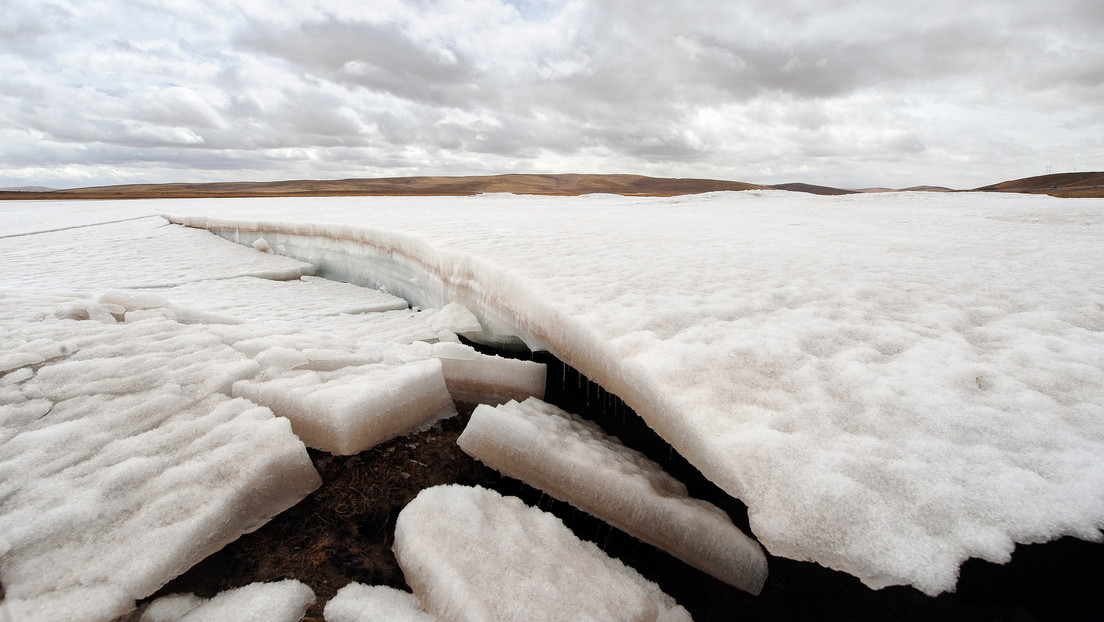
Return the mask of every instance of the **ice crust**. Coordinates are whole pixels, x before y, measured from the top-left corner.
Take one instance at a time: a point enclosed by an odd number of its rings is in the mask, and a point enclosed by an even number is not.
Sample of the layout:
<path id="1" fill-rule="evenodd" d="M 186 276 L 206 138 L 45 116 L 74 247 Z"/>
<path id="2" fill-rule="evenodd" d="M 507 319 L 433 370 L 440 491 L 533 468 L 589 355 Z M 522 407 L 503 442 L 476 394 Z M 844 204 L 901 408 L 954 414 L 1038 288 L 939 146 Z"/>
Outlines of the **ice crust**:
<path id="1" fill-rule="evenodd" d="M 159 598 L 148 605 L 137 622 L 299 622 L 315 599 L 314 592 L 306 585 L 296 580 L 284 580 L 270 583 L 256 583 L 222 592 L 209 599 L 199 597 L 192 594 L 175 594 Z"/>
<path id="2" fill-rule="evenodd" d="M 324 610 L 325 622 L 435 622 L 435 618 L 426 613 L 415 596 L 408 592 L 385 586 L 370 586 L 357 583 L 351 583 L 340 589 L 327 603 Z"/>
<path id="3" fill-rule="evenodd" d="M 468 454 L 504 474 L 523 481 L 677 557 L 687 563 L 727 583 L 758 595 L 767 577 L 767 561 L 759 545 L 734 526 L 728 516 L 714 505 L 689 497 L 685 486 L 640 453 L 628 448 L 593 423 L 532 397 L 520 403 L 512 402 L 496 407 L 478 406 L 457 443 Z"/>
<path id="4" fill-rule="evenodd" d="M 690 615 L 658 587 L 624 564 L 607 556 L 592 543 L 579 540 L 557 517 L 524 504 L 521 500 L 478 487 L 451 485 L 425 489 L 402 510 L 397 520 L 394 549 L 405 577 L 427 611 L 438 621 L 532 620 L 537 621 L 625 620 L 642 621 L 690 621 Z"/>
<path id="5" fill-rule="evenodd" d="M 401 435 L 456 414 L 456 410 L 446 386 L 441 364 L 436 358 L 398 365 L 376 364 L 346 367 L 333 371 L 288 371 L 271 378 L 245 379 L 233 383 L 232 394 L 272 408 L 274 413 L 290 419 L 293 431 L 309 446 L 339 455 L 352 455 Z"/>
<path id="6" fill-rule="evenodd" d="M 247 243 L 261 236 L 295 256 L 378 285 L 426 307 L 459 300 L 482 321 L 486 341 L 544 347 L 622 399 L 709 478 L 748 505 L 752 530 L 769 552 L 847 571 L 874 587 L 909 583 L 930 594 L 954 589 L 959 563 L 970 557 L 1006 562 L 1015 544 L 1045 541 L 1065 535 L 1099 541 L 1104 520 L 1104 415 L 1104 202 L 1020 195 L 908 193 L 820 197 L 780 192 L 729 193 L 658 199 L 624 197 L 322 198 L 239 203 L 215 200 L 173 205 L 177 220 Z"/>

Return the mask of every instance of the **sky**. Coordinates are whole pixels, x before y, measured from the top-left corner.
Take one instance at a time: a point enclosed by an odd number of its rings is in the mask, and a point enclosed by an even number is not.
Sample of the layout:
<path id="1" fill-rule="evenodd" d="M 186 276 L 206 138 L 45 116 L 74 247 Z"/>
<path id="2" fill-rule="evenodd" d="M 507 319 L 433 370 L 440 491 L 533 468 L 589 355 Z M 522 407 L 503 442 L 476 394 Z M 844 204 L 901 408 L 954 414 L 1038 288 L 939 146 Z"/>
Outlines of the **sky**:
<path id="1" fill-rule="evenodd" d="M 112 184 L 516 173 L 620 173 L 778 183 L 798 181 L 851 188 L 929 184 L 965 188 L 1052 172 L 1104 170 L 1104 3 L 1099 0 L 714 0 L 376 0 L 361 2 L 334 0 L 0 0 L 0 187 L 39 185 L 62 188 Z"/>

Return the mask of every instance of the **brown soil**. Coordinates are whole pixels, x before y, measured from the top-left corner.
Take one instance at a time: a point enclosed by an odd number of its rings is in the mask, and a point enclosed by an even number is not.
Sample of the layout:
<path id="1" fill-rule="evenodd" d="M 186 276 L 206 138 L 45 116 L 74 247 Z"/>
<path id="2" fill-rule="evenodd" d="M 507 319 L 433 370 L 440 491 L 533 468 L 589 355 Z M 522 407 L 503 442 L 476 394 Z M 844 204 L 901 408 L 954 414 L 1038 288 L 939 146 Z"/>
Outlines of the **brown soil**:
<path id="1" fill-rule="evenodd" d="M 732 181 L 701 179 L 658 178 L 635 175 L 560 174 L 556 175 L 509 174 L 485 176 L 408 177 L 332 180 L 301 180 L 269 182 L 184 183 L 107 186 L 43 192 L 0 192 L 0 200 L 119 199 L 328 196 L 463 196 L 497 192 L 504 193 L 570 196 L 593 193 L 651 196 L 669 196 L 719 191 L 760 189 L 764 186 Z"/>

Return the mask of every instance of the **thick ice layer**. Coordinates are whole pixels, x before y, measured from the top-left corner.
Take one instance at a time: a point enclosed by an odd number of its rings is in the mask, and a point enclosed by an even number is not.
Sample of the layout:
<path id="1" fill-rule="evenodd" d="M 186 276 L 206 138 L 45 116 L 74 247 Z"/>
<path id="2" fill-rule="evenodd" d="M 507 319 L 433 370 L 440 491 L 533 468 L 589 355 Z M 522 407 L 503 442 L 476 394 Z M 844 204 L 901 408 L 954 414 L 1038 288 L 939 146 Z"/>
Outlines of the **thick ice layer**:
<path id="1" fill-rule="evenodd" d="M 394 549 L 406 580 L 429 613 L 441 621 L 533 620 L 690 621 L 689 614 L 656 586 L 622 563 L 607 556 L 592 543 L 581 541 L 557 518 L 512 497 L 505 497 L 487 489 L 450 485 L 425 489 L 401 512 L 397 520 Z"/>
<path id="2" fill-rule="evenodd" d="M 294 579 L 268 583 L 256 583 L 222 592 L 209 599 L 189 594 L 176 594 L 159 598 L 148 605 L 137 622 L 299 622 L 315 599 L 314 592 L 306 585 Z"/>
<path id="3" fill-rule="evenodd" d="M 320 260 L 365 255 L 368 260 L 344 262 L 344 268 L 430 300 L 463 300 L 503 342 L 511 334 L 553 353 L 622 399 L 709 478 L 748 504 L 752 529 L 770 552 L 848 571 L 874 587 L 905 582 L 932 593 L 953 589 L 959 563 L 972 556 L 1004 562 L 1017 542 L 1036 542 L 1067 535 L 1099 540 L 1104 520 L 1104 286 L 1104 202 L 1018 195 L 913 193 L 824 197 L 781 192 L 745 192 L 662 199 L 598 197 L 350 198 L 178 203 L 171 208 L 231 237 L 287 235 L 289 255 L 305 248 Z"/>
<path id="4" fill-rule="evenodd" d="M 740 531 L 723 511 L 709 503 L 688 497 L 685 486 L 663 471 L 660 466 L 606 434 L 595 424 L 532 397 L 521 403 L 511 402 L 497 407 L 479 406 L 457 442 L 465 452 L 502 473 L 518 479 L 591 514 L 721 580 L 755 595 L 759 593 L 767 577 L 767 561 L 759 545 Z"/>
<path id="5" fill-rule="evenodd" d="M 332 371 L 289 370 L 238 381 L 233 384 L 233 395 L 267 406 L 275 413 L 290 420 L 294 431 L 308 446 L 339 455 L 351 455 L 455 414 L 456 410 L 445 384 L 440 361 L 428 359 L 399 365 L 375 364 L 347 367 Z"/>
<path id="6" fill-rule="evenodd" d="M 357 583 L 350 583 L 339 590 L 335 596 L 327 602 L 324 611 L 325 622 L 434 622 L 434 618 L 424 611 L 416 597 L 411 593 L 384 586 L 370 586 Z"/>
<path id="7" fill-rule="evenodd" d="M 2 337 L 4 351 L 42 358 L 5 389 L 0 405 L 0 534 L 0 580 L 6 592 L 2 610 L 13 620 L 108 620 L 131 609 L 135 600 L 146 596 L 195 563 L 299 501 L 321 483 L 304 448 L 287 421 L 250 402 L 223 395 L 234 380 L 256 373 L 259 366 L 200 328 L 157 319 L 124 324 L 49 318 L 12 327 Z"/>
<path id="8" fill-rule="evenodd" d="M 439 359 L 443 366 L 443 370 L 449 391 L 457 401 L 487 404 L 498 404 L 513 400 L 523 400 L 529 397 L 544 397 L 547 369 L 543 363 L 483 354 L 466 345 L 455 342 L 442 342 L 433 344 L 426 343 L 418 346 L 416 351 Z"/>

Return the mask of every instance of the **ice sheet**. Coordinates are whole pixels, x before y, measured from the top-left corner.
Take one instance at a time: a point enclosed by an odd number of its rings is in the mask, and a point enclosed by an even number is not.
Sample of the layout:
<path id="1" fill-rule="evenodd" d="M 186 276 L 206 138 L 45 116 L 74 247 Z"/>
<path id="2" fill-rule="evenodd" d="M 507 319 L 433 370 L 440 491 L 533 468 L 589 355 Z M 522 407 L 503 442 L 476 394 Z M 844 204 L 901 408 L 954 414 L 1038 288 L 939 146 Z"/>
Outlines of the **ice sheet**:
<path id="1" fill-rule="evenodd" d="M 411 593 L 384 586 L 370 586 L 357 583 L 350 583 L 339 590 L 335 596 L 327 602 L 324 612 L 325 622 L 434 622 L 435 619 L 424 611 L 416 597 Z"/>
<path id="2" fill-rule="evenodd" d="M 1099 541 L 1104 519 L 1104 415 L 1104 202 L 1020 195 L 908 193 L 822 197 L 781 192 L 745 192 L 659 199 L 602 197 L 346 198 L 272 200 L 250 204 L 213 200 L 173 204 L 173 210 L 233 237 L 284 239 L 288 253 L 303 252 L 426 301 L 460 300 L 481 318 L 493 341 L 516 335 L 533 347 L 544 347 L 621 398 L 709 478 L 748 504 L 753 531 L 770 552 L 851 572 L 870 585 L 911 584 L 931 594 L 954 588 L 959 564 L 970 556 L 1005 562 L 1016 542 L 1037 542 L 1068 535 Z"/>
<path id="3" fill-rule="evenodd" d="M 656 586 L 620 562 L 609 557 L 593 544 L 578 539 L 560 520 L 517 499 L 481 488 L 452 485 L 424 489 L 399 515 L 396 527 L 394 550 L 407 582 L 429 613 L 441 621 L 512 620 L 552 621 L 605 620 L 690 621 L 689 614 Z"/>
<path id="4" fill-rule="evenodd" d="M 209 599 L 199 597 L 192 594 L 175 594 L 159 598 L 148 605 L 138 622 L 299 622 L 315 599 L 314 592 L 306 585 L 294 579 L 267 583 L 256 583 L 222 592 Z"/>
<path id="5" fill-rule="evenodd" d="M 15 237 L 0 237 L 0 288 L 57 289 L 77 289 L 101 292 L 111 288 L 165 287 L 201 280 L 249 276 L 280 280 L 297 279 L 304 274 L 313 274 L 313 266 L 285 257 L 276 256 L 236 245 L 228 245 L 199 231 L 187 231 L 167 224 L 160 218 L 143 219 Z"/>
<path id="6" fill-rule="evenodd" d="M 767 577 L 767 561 L 759 545 L 734 526 L 727 515 L 714 505 L 688 496 L 685 486 L 670 476 L 658 465 L 606 434 L 595 424 L 532 397 L 521 403 L 512 402 L 496 407 L 478 406 L 457 443 L 465 452 L 502 473 L 518 479 L 591 514 L 721 580 L 753 594 L 759 593 Z"/>

